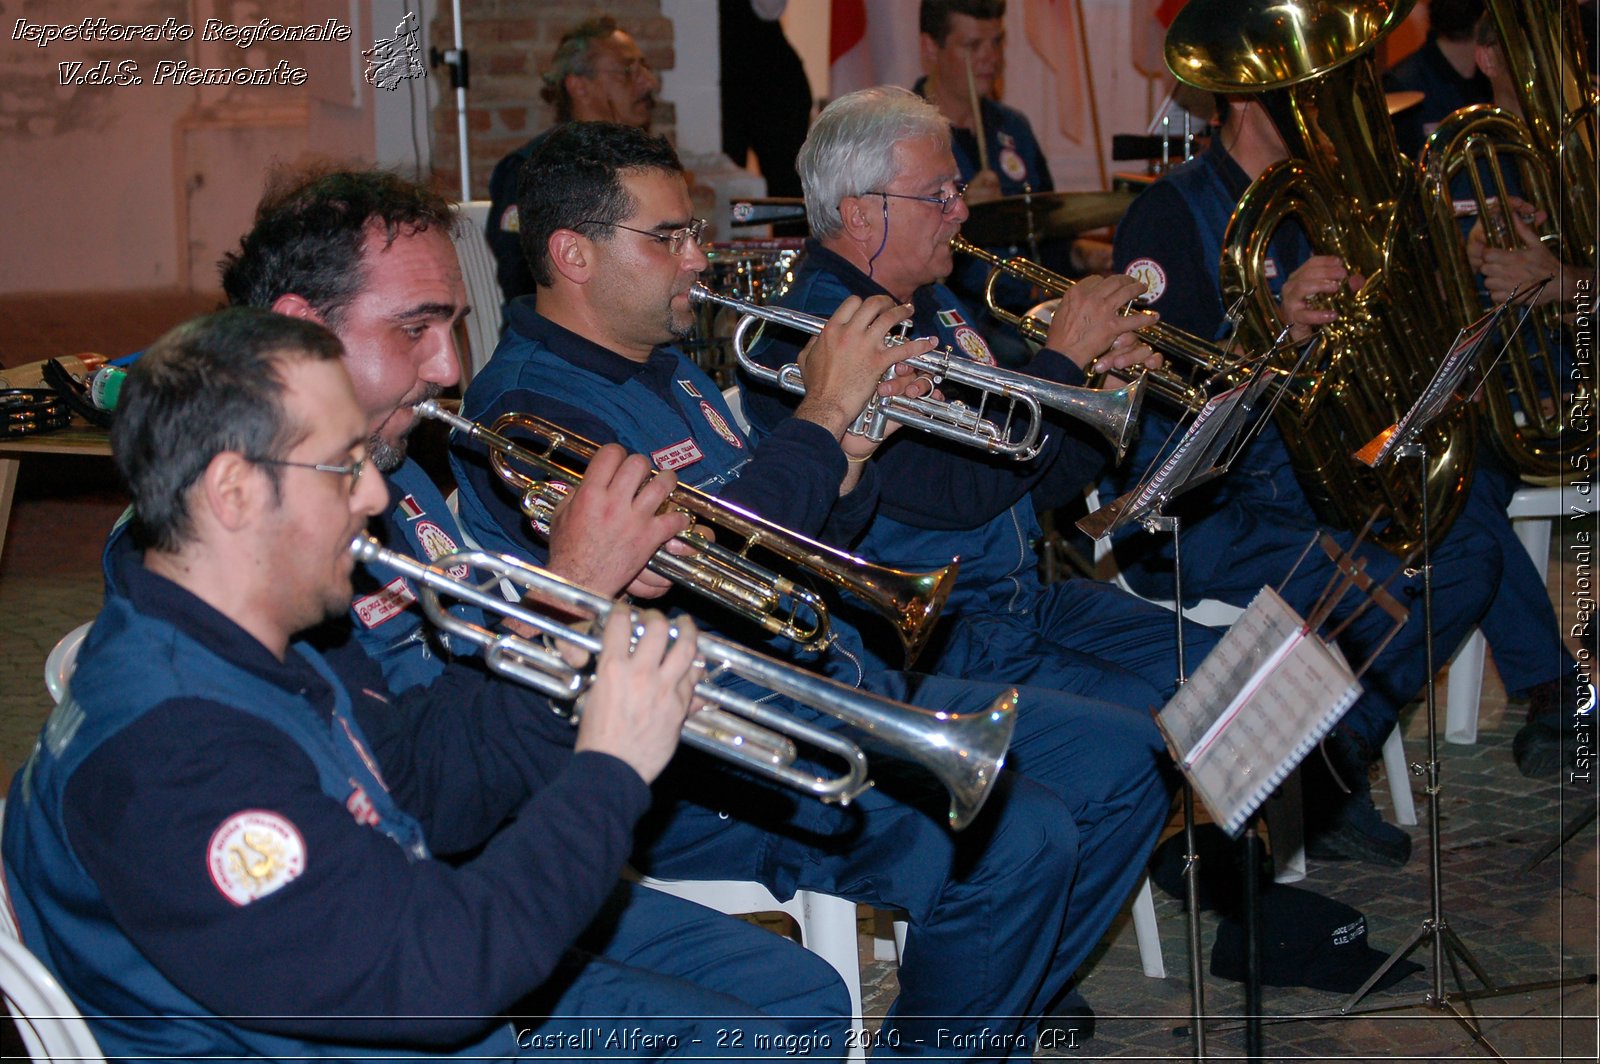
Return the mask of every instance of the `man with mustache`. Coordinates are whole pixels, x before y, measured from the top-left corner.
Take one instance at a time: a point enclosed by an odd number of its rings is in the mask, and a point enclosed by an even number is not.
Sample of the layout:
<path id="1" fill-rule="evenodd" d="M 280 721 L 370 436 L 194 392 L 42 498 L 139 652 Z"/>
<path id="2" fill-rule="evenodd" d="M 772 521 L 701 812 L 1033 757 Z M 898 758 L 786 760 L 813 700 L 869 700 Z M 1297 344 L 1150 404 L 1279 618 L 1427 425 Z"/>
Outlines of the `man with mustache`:
<path id="1" fill-rule="evenodd" d="M 649 129 L 661 81 L 632 37 L 608 14 L 587 19 L 569 30 L 558 44 L 549 69 L 543 74 L 543 98 L 554 107 L 557 124 L 575 121 L 608 121 Z M 518 239 L 517 184 L 522 165 L 548 133 L 544 132 L 500 160 L 492 172 L 489 186 L 491 203 L 485 234 L 497 261 L 497 277 L 505 301 L 534 292 L 535 284 L 523 258 Z"/>
<path id="2" fill-rule="evenodd" d="M 877 785 L 845 809 L 803 802 L 730 776 L 723 767 L 683 756 L 657 788 L 659 820 L 635 857 L 641 870 L 671 878 L 755 879 L 783 898 L 807 888 L 910 913 L 910 937 L 878 1055 L 964 1047 L 1018 1053 L 1031 1049 L 1034 1024 L 1102 934 L 1136 882 L 1170 801 L 1159 766 L 1161 741 L 1148 717 L 1105 702 L 1024 687 L 1006 770 L 976 824 L 954 836 L 940 823 L 947 802 L 925 776 L 883 757 L 872 761 Z M 886 365 L 931 346 L 920 340 L 886 354 L 880 339 L 910 311 L 884 295 L 839 301 L 833 323 L 872 340 L 859 360 L 865 386 L 842 391 L 835 368 L 826 374 L 802 359 L 807 393 L 788 420 L 757 445 L 744 435 L 720 392 L 675 346 L 693 323 L 686 291 L 706 266 L 681 164 L 666 141 L 618 124 L 576 123 L 553 132 L 528 161 L 521 203 L 524 249 L 540 285 L 537 306 L 513 300 L 501 346 L 467 391 L 463 414 L 487 422 L 508 411 L 530 412 L 594 440 L 618 440 L 679 478 L 805 535 L 833 540 L 851 535 L 870 515 L 880 486 L 869 459 L 877 445 L 847 431 Z M 982 712 L 1002 687 L 889 669 L 868 655 L 852 622 L 835 611 L 835 643 L 814 663 L 836 679 L 928 709 Z M 478 448 L 459 440 L 452 450 L 464 526 L 488 549 L 538 557 L 544 548 Z M 884 390 L 919 387 L 911 376 L 898 376 Z M 684 607 L 707 616 L 702 599 L 685 599 Z M 1002 1038 L 981 1046 L 985 1028 Z M 1055 1031 L 1072 1021 L 1047 1017 Z"/>

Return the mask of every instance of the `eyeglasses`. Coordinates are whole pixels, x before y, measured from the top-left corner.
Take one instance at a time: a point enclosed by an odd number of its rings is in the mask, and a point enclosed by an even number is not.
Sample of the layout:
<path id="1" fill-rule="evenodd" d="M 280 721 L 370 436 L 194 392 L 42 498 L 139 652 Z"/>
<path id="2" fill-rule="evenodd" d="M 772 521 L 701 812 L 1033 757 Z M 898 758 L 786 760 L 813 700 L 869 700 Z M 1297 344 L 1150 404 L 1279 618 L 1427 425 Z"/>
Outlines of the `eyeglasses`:
<path id="1" fill-rule="evenodd" d="M 653 77 L 653 68 L 647 60 L 641 58 L 632 60 L 621 66 L 612 68 L 597 68 L 592 72 L 594 77 L 619 75 L 622 81 L 631 82 L 643 75 Z"/>
<path id="2" fill-rule="evenodd" d="M 866 195 L 877 195 L 887 198 L 897 198 L 934 204 L 940 208 L 941 214 L 947 216 L 954 211 L 956 202 L 962 199 L 968 186 L 966 182 L 956 182 L 950 191 L 934 196 L 923 196 L 876 191 L 864 193 Z"/>
<path id="3" fill-rule="evenodd" d="M 618 223 L 593 220 L 580 221 L 577 225 L 597 225 L 626 230 L 649 238 L 665 246 L 672 255 L 681 255 L 684 251 L 687 243 L 692 240 L 699 246 L 703 232 L 709 223 L 707 219 L 694 219 L 690 225 L 664 233 L 639 229 Z"/>
<path id="4" fill-rule="evenodd" d="M 257 464 L 307 469 L 314 471 L 351 477 L 349 491 L 351 495 L 355 494 L 363 473 L 369 461 L 368 458 L 357 459 L 348 464 L 340 465 L 321 463 L 307 463 L 271 458 L 255 458 L 250 460 Z"/>

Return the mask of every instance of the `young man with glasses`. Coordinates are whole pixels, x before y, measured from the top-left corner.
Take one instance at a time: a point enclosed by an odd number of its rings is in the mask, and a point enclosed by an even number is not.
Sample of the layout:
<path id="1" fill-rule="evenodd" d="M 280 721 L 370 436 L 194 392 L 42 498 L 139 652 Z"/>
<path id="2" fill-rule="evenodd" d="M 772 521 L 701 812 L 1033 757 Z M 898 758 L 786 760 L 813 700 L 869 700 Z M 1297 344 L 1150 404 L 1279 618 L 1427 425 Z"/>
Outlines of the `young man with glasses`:
<path id="1" fill-rule="evenodd" d="M 660 615 L 644 615 L 636 644 L 624 611 L 614 612 L 575 740 L 550 738 L 552 714 L 541 698 L 479 714 L 458 703 L 414 714 L 360 651 L 306 633 L 349 607 L 352 538 L 391 503 L 381 477 L 361 476 L 370 428 L 333 335 L 319 325 L 259 309 L 235 307 L 182 325 L 156 342 L 130 372 L 112 432 L 114 458 L 135 502 L 133 527 L 112 548 L 105 604 L 84 644 L 69 690 L 8 796 L 4 863 L 21 937 L 71 992 L 108 1058 L 513 1057 L 538 1047 L 605 1052 L 608 1034 L 626 1045 L 636 1031 L 663 1055 L 700 1055 L 731 1024 L 749 1032 L 752 1053 L 804 1037 L 834 1060 L 843 1056 L 845 993 L 825 962 L 765 931 L 619 880 L 635 825 L 651 803 L 649 784 L 673 755 L 697 678 L 692 625 L 674 645 Z"/>
<path id="2" fill-rule="evenodd" d="M 1005 772 L 975 825 L 955 835 L 944 824 L 948 800 L 926 776 L 888 757 L 872 759 L 876 785 L 845 808 L 797 800 L 703 758 L 682 755 L 658 786 L 656 830 L 641 844 L 635 866 L 669 878 L 754 879 L 782 898 L 807 888 L 910 913 L 910 937 L 899 975 L 900 990 L 873 1054 L 952 1053 L 990 1058 L 1031 1052 L 1035 1021 L 1101 936 L 1136 881 L 1170 801 L 1159 767 L 1160 740 L 1148 718 L 1098 701 L 1025 688 Z M 690 238 L 674 256 L 669 243 L 693 222 L 681 164 L 667 143 L 631 128 L 590 122 L 558 129 L 529 160 L 522 203 L 524 251 L 540 283 L 537 311 L 513 303 L 501 345 L 464 398 L 463 414 L 483 422 L 512 411 L 532 413 L 597 441 L 617 440 L 688 483 L 805 535 L 839 542 L 869 517 L 878 491 L 868 458 L 877 445 L 845 431 L 872 392 L 914 385 L 910 375 L 877 385 L 879 374 L 897 358 L 927 351 L 925 340 L 886 353 L 882 339 L 908 312 L 885 295 L 841 301 L 825 332 L 863 340 L 842 387 L 840 366 L 821 363 L 816 350 L 800 358 L 809 392 L 790 419 L 757 446 L 745 436 L 715 386 L 673 344 L 691 324 L 687 292 L 707 260 Z M 834 645 L 819 655 L 772 647 L 848 683 L 932 710 L 982 711 L 1004 687 L 887 669 L 868 659 L 852 621 L 834 611 Z M 452 448 L 464 526 L 486 548 L 538 558 L 544 549 L 479 448 L 460 440 Z M 883 201 L 932 216 L 961 209 L 953 188 L 888 186 L 886 192 L 945 198 L 944 204 Z M 745 639 L 754 627 L 685 595 L 676 601 Z"/>

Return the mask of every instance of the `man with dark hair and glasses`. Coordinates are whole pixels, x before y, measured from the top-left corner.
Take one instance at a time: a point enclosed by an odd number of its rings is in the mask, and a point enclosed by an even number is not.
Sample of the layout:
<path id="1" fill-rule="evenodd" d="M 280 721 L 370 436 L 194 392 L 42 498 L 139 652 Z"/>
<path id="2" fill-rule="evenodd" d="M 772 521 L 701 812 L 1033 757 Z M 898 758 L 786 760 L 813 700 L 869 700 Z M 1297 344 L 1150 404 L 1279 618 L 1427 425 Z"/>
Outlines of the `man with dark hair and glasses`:
<path id="1" fill-rule="evenodd" d="M 1018 727 L 994 795 L 974 825 L 955 835 L 944 824 L 948 799 L 925 775 L 889 758 L 873 758 L 875 786 L 844 809 L 796 799 L 703 758 L 683 755 L 657 785 L 658 804 L 634 862 L 643 871 L 670 878 L 754 879 L 782 898 L 806 888 L 909 913 L 910 936 L 899 974 L 900 993 L 875 1044 L 875 1056 L 935 1052 L 1001 1057 L 1031 1052 L 1035 1024 L 1132 891 L 1169 804 L 1156 732 L 1149 719 L 1097 701 L 1023 688 Z M 464 397 L 463 413 L 482 422 L 512 411 L 532 413 L 597 441 L 619 441 L 688 483 L 803 534 L 842 543 L 870 517 L 877 495 L 872 442 L 846 431 L 893 359 L 929 349 L 925 340 L 885 353 L 882 338 L 910 311 L 884 295 L 840 301 L 819 345 L 799 356 L 808 392 L 787 421 L 755 446 L 711 381 L 673 345 L 691 324 L 687 290 L 705 267 L 681 165 L 666 142 L 627 127 L 589 122 L 559 129 L 529 158 L 521 206 L 525 252 L 540 287 L 537 308 L 513 301 L 501 345 Z M 870 659 L 846 610 L 834 610 L 834 644 L 816 655 L 775 640 L 773 648 L 851 684 L 931 710 L 982 712 L 1005 687 L 888 669 Z M 451 451 L 464 527 L 488 549 L 538 558 L 543 550 L 509 491 L 469 441 L 456 441 Z M 672 601 L 744 639 L 766 638 L 751 625 L 682 594 Z M 897 376 L 880 390 L 925 392 L 911 376 Z M 959 204 L 951 188 L 926 193 Z M 907 204 L 939 216 L 938 204 Z"/>
<path id="2" fill-rule="evenodd" d="M 533 1049 L 606 1049 L 605 1035 L 648 1037 L 659 1055 L 696 1054 L 732 1023 L 777 1046 L 802 1036 L 842 1057 L 846 995 L 825 962 L 767 932 L 648 890 L 618 886 L 634 824 L 650 804 L 649 784 L 673 755 L 698 676 L 692 624 L 674 642 L 661 615 L 644 614 L 637 636 L 623 611 L 613 613 L 574 747 L 549 735 L 550 709 L 534 700 L 481 715 L 459 706 L 408 714 L 369 658 L 337 647 L 325 653 L 298 636 L 349 608 L 352 538 L 391 503 L 381 477 L 363 476 L 370 428 L 332 334 L 317 324 L 257 309 L 236 307 L 184 324 L 156 342 L 131 371 L 111 436 L 115 459 L 135 503 L 130 549 L 113 551 L 105 604 L 83 645 L 69 689 L 8 796 L 4 862 L 21 936 L 75 997 L 107 1057 L 152 1059 L 436 1056 L 507 1059 Z"/>
<path id="3" fill-rule="evenodd" d="M 598 15 L 582 21 L 564 33 L 543 76 L 542 98 L 554 108 L 557 125 L 578 120 L 615 122 L 649 129 L 661 82 L 636 42 L 611 15 Z M 519 245 L 518 178 L 525 161 L 548 134 L 547 130 L 501 159 L 492 171 L 489 187 L 491 205 L 485 233 L 497 261 L 497 277 L 505 301 L 532 293 L 536 289 Z"/>

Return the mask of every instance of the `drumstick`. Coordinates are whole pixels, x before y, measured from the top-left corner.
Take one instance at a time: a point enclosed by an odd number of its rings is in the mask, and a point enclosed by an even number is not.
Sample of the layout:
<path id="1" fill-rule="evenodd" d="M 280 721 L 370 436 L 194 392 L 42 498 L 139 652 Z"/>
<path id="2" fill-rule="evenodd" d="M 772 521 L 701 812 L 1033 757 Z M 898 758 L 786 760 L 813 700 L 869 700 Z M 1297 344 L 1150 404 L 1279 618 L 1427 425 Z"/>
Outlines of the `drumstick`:
<path id="1" fill-rule="evenodd" d="M 990 169 L 985 134 L 978 95 L 972 70 L 970 54 L 965 59 L 967 82 L 975 136 L 977 140 L 979 156 L 979 172 Z"/>

